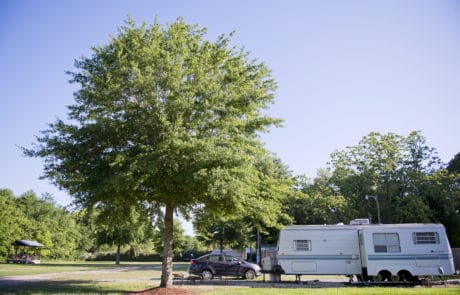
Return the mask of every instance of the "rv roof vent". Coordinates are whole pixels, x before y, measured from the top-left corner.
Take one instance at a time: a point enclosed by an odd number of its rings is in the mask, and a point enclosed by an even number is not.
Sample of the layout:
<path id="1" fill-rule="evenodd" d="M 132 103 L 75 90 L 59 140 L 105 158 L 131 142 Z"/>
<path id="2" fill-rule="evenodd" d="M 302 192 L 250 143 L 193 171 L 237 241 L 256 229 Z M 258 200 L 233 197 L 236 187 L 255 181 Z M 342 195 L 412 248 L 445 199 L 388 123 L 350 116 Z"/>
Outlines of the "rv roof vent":
<path id="1" fill-rule="evenodd" d="M 350 225 L 369 225 L 370 223 L 369 219 L 355 219 L 350 221 Z"/>

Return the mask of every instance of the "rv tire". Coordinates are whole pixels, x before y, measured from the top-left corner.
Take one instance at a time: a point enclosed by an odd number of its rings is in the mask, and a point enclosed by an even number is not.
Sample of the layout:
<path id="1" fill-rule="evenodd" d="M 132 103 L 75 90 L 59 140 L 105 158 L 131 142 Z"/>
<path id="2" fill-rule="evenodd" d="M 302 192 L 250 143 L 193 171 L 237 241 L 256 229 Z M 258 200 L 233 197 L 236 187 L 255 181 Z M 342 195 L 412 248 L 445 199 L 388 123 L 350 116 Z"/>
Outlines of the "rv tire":
<path id="1" fill-rule="evenodd" d="M 399 281 L 404 282 L 413 282 L 414 280 L 414 278 L 409 271 L 405 270 L 398 271 Z"/>
<path id="2" fill-rule="evenodd" d="M 378 276 L 372 277 L 371 281 L 376 282 L 382 282 L 383 280 L 383 276 L 380 274 L 376 275 Z"/>
<path id="3" fill-rule="evenodd" d="M 392 278 L 391 273 L 385 270 L 381 271 L 380 271 L 377 276 L 373 277 L 373 280 L 371 281 L 378 282 L 391 281 Z"/>

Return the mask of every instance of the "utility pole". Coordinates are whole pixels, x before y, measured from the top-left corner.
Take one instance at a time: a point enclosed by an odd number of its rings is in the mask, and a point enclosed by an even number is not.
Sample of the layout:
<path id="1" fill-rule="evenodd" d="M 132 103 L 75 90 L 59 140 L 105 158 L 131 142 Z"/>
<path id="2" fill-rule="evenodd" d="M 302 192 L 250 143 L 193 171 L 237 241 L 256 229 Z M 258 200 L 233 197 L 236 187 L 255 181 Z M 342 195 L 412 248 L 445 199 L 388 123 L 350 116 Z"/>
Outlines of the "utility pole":
<path id="1" fill-rule="evenodd" d="M 365 199 L 368 200 L 370 199 L 368 198 L 373 198 L 376 202 L 377 212 L 378 220 L 378 224 L 381 224 L 380 209 L 379 205 L 378 196 L 371 196 L 365 195 Z"/>

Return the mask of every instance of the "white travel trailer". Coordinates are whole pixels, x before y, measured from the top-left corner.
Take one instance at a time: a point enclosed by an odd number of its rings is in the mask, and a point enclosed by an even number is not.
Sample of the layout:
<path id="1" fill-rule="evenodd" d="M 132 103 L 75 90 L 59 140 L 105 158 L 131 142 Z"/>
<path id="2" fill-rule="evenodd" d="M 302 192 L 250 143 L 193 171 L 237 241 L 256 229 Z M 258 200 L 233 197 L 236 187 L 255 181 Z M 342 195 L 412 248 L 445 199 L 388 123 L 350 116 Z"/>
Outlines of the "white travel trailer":
<path id="1" fill-rule="evenodd" d="M 417 280 L 419 276 L 444 275 L 450 275 L 454 273 L 453 257 L 444 226 L 440 224 L 397 224 L 361 225 L 302 225 L 288 226 L 281 230 L 278 245 L 278 263 L 285 274 L 300 275 L 316 274 L 321 275 L 326 275 L 330 274 L 351 276 L 356 275 L 360 280 L 385 281 L 410 281 Z"/>

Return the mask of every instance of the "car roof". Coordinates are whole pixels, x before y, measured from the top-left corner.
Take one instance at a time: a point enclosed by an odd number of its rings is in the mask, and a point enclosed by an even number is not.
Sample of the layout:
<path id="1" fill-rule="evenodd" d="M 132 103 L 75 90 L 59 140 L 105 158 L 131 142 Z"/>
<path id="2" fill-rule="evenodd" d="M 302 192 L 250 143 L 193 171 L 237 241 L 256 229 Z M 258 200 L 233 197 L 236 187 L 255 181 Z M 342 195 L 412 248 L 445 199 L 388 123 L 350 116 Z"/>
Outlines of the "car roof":
<path id="1" fill-rule="evenodd" d="M 209 253 L 207 254 L 206 254 L 198 258 L 199 259 L 205 258 L 211 256 L 219 256 L 221 255 L 228 256 L 238 259 L 240 258 L 235 257 L 235 256 L 223 253 Z"/>

